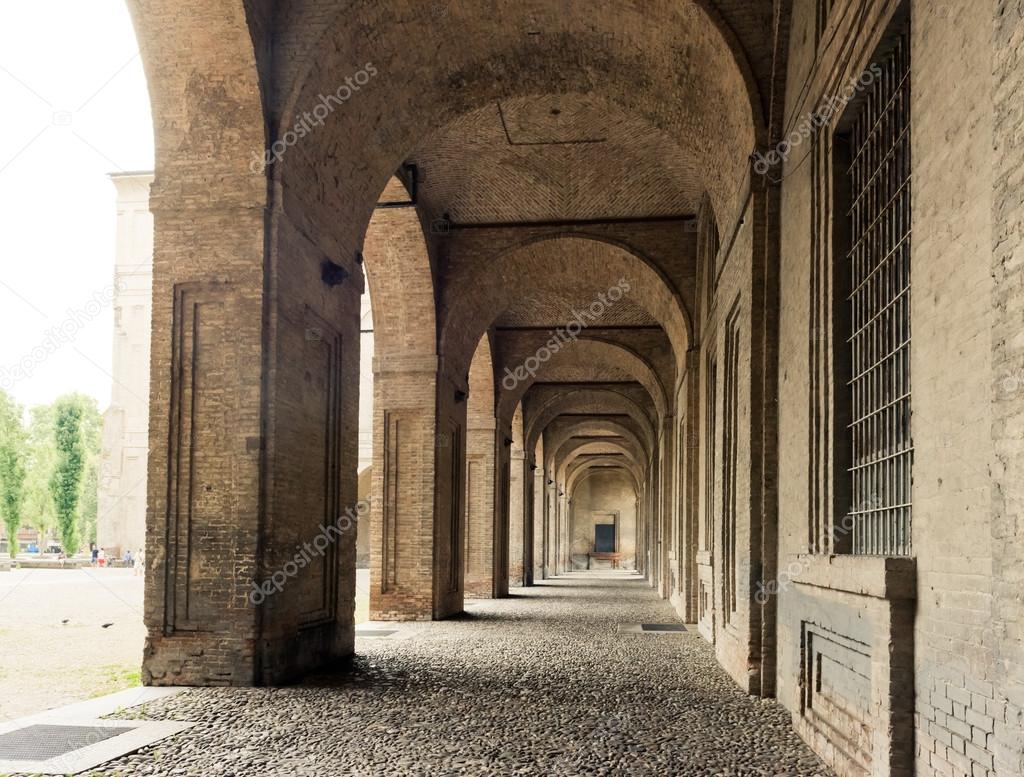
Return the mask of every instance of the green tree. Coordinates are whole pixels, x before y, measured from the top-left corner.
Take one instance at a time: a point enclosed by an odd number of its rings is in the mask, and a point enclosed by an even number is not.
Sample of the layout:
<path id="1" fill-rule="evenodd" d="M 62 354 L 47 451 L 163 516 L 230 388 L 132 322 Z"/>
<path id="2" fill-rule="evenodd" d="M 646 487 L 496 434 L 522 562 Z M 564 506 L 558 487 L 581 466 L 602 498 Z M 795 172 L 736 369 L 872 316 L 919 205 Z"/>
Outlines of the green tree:
<path id="1" fill-rule="evenodd" d="M 56 417 L 58 405 L 73 408 L 80 412 L 80 431 L 83 463 L 80 483 L 76 527 L 76 545 L 69 553 L 76 551 L 78 539 L 96 542 L 97 497 L 101 440 L 102 420 L 96 401 L 85 395 L 75 393 L 62 396 L 53 405 L 40 405 L 31 409 L 27 445 L 27 476 L 25 484 L 24 523 L 38 530 L 40 534 L 40 545 L 44 546 L 47 538 L 54 536 L 57 523 L 56 498 L 52 487 L 58 464 Z"/>
<path id="2" fill-rule="evenodd" d="M 54 408 L 48 404 L 31 408 L 28 435 L 27 460 L 27 475 L 25 485 L 25 500 L 23 512 L 25 523 L 39 531 L 39 542 L 42 550 L 47 537 L 55 526 L 56 516 L 53 498 L 50 489 L 50 483 L 55 469 L 57 457 L 54 430 Z"/>
<path id="3" fill-rule="evenodd" d="M 22 421 L 22 410 L 5 391 L 0 390 L 0 510 L 6 530 L 9 552 L 12 559 L 18 552 L 17 532 L 22 522 L 25 493 L 27 447 L 26 436 Z"/>
<path id="4" fill-rule="evenodd" d="M 81 414 L 80 426 L 83 446 L 83 474 L 81 480 L 78 514 L 78 537 L 85 542 L 95 543 L 98 512 L 98 496 L 102 425 L 102 417 L 95 399 L 81 393 L 72 393 L 61 396 L 57 401 L 73 405 L 79 409 Z"/>
<path id="5" fill-rule="evenodd" d="M 82 409 L 79 403 L 67 397 L 57 399 L 54 409 L 54 437 L 56 446 L 57 460 L 50 482 L 50 490 L 53 498 L 61 541 L 65 552 L 70 555 L 78 551 L 79 543 L 78 513 L 85 462 L 85 451 L 82 426 Z"/>
<path id="6" fill-rule="evenodd" d="M 93 543 L 97 541 L 99 470 L 100 458 L 98 454 L 87 450 L 80 496 L 80 535 L 85 542 Z"/>

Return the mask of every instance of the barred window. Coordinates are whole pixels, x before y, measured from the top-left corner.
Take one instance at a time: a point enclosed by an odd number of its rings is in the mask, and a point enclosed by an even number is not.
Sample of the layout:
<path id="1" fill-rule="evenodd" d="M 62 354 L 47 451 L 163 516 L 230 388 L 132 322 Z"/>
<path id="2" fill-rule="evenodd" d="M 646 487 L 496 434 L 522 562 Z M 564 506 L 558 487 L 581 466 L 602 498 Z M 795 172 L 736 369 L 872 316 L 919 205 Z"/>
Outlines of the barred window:
<path id="1" fill-rule="evenodd" d="M 846 211 L 845 223 L 837 226 L 834 255 L 839 264 L 835 274 L 835 335 L 836 481 L 836 516 L 845 516 L 835 528 L 836 550 L 860 554 L 901 555 L 910 554 L 912 465 L 910 344 L 911 340 L 910 276 L 911 266 L 910 64 L 909 22 L 903 18 L 881 44 L 867 72 L 874 77 L 843 118 L 833 143 L 833 168 L 837 177 L 836 205 Z"/>
<path id="2" fill-rule="evenodd" d="M 705 305 L 705 310 L 710 310 L 714 297 L 717 275 L 717 257 L 720 247 L 720 238 L 715 215 L 709 201 L 705 199 L 699 218 L 698 249 L 699 265 L 704 271 Z"/>
<path id="3" fill-rule="evenodd" d="M 717 364 L 713 353 L 709 353 L 705 378 L 705 465 L 704 470 L 705 482 L 703 550 L 713 550 L 714 544 L 715 478 L 715 449 L 717 430 Z"/>
<path id="4" fill-rule="evenodd" d="M 723 560 L 723 622 L 730 623 L 732 614 L 737 610 L 738 567 L 737 560 L 737 480 L 740 395 L 739 391 L 741 338 L 739 324 L 740 309 L 737 303 L 729 314 L 725 329 L 725 353 L 723 399 L 723 442 L 722 467 L 723 497 L 722 501 L 723 529 L 723 546 L 721 556 Z"/>

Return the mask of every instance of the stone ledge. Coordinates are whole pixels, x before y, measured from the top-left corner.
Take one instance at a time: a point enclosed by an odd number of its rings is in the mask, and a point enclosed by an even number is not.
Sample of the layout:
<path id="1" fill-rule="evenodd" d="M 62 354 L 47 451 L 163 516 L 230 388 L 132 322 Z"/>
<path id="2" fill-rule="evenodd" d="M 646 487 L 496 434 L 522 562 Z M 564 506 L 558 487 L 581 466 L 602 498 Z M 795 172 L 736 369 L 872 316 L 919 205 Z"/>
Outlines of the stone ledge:
<path id="1" fill-rule="evenodd" d="M 795 584 L 839 591 L 888 600 L 916 599 L 916 559 L 902 557 L 842 555 L 831 556 L 800 554 L 789 556 L 787 565 L 780 571 L 780 575 L 787 574 Z"/>

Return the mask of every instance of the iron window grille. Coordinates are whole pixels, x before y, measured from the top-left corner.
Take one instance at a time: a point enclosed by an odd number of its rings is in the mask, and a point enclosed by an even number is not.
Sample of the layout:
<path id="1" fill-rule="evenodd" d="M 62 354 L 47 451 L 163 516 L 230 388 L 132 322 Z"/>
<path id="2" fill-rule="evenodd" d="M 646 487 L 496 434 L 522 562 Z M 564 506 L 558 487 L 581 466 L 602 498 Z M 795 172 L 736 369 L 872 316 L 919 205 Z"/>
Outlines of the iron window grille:
<path id="1" fill-rule="evenodd" d="M 731 622 L 731 614 L 737 610 L 738 565 L 737 560 L 737 483 L 740 394 L 739 390 L 741 338 L 739 323 L 740 310 L 738 301 L 729 315 L 726 324 L 723 399 L 723 438 L 722 471 L 723 493 L 722 502 L 723 530 L 723 619 L 725 623 Z"/>
<path id="2" fill-rule="evenodd" d="M 911 434 L 911 181 L 910 52 L 909 21 L 903 19 L 882 42 L 870 68 L 875 78 L 845 114 L 833 143 L 833 166 L 837 173 L 837 207 L 845 203 L 846 221 L 838 226 L 835 256 L 841 265 L 835 274 L 835 345 L 836 420 L 837 516 L 845 516 L 835 530 L 836 550 L 866 555 L 909 555 L 911 551 L 911 512 L 913 446 Z"/>
<path id="3" fill-rule="evenodd" d="M 714 547 L 715 474 L 715 466 L 717 426 L 717 363 L 713 354 L 709 354 L 707 362 L 705 404 L 705 463 L 704 538 L 703 550 L 711 551 Z"/>

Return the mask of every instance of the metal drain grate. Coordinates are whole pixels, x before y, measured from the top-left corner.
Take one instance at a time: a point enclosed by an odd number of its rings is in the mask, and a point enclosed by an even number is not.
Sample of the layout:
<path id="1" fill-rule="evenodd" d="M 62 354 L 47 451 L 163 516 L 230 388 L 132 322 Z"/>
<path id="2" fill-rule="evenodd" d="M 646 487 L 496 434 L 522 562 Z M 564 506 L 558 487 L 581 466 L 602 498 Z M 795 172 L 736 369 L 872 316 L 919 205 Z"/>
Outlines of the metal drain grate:
<path id="1" fill-rule="evenodd" d="M 355 637 L 387 637 L 398 632 L 396 630 L 376 629 L 355 629 Z"/>
<path id="2" fill-rule="evenodd" d="M 60 757 L 72 752 L 125 733 L 134 731 L 136 727 L 121 727 L 38 724 L 22 728 L 0 735 L 0 760 L 27 761 L 43 761 Z"/>
<path id="3" fill-rule="evenodd" d="M 640 624 L 642 631 L 647 632 L 682 632 L 686 631 L 686 627 L 681 624 L 672 623 L 666 624 L 648 624 Z"/>

